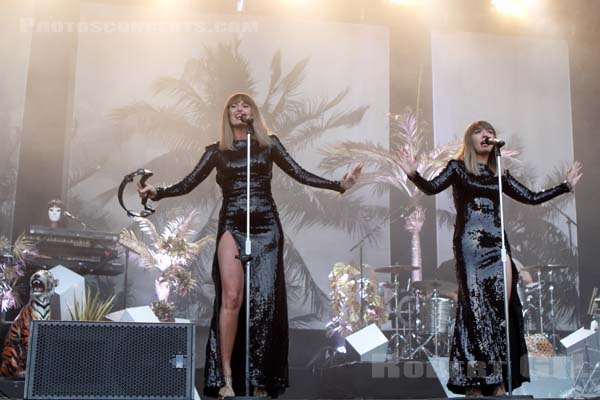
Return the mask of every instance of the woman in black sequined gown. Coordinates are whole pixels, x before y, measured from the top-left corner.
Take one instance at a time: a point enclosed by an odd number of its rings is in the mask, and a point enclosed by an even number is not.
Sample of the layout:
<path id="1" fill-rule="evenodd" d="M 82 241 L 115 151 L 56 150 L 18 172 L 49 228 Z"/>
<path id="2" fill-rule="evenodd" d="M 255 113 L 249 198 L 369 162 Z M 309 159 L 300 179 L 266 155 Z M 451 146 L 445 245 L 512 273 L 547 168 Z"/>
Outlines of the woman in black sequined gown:
<path id="1" fill-rule="evenodd" d="M 455 325 L 451 344 L 448 388 L 455 393 L 471 395 L 504 395 L 507 383 L 504 300 L 503 265 L 501 258 L 501 239 L 496 161 L 492 146 L 483 144 L 485 137 L 496 137 L 495 129 L 486 121 L 476 121 L 466 128 L 462 147 L 456 159 L 449 162 L 439 175 L 429 181 L 423 178 L 416 169 L 416 165 L 405 151 L 400 158 L 400 164 L 411 180 L 418 188 L 428 195 L 437 194 L 452 185 L 456 217 L 453 241 L 458 287 L 458 298 Z M 511 279 L 518 274 L 510 258 L 510 248 L 506 239 L 508 251 L 507 274 L 509 293 L 509 306 L 512 382 L 512 387 L 516 388 L 529 379 L 526 347 L 524 337 L 522 310 L 516 289 L 517 279 Z M 532 192 L 520 183 L 506 171 L 503 177 L 503 192 L 517 201 L 528 204 L 540 204 L 561 194 L 570 192 L 581 176 L 581 165 L 577 162 L 568 170 L 566 182 L 542 192 Z"/>
<path id="2" fill-rule="evenodd" d="M 205 394 L 213 396 L 234 396 L 234 391 L 241 392 L 245 386 L 245 312 L 240 312 L 245 301 L 243 268 L 237 256 L 245 253 L 246 227 L 246 164 L 247 150 L 245 117 L 254 117 L 254 133 L 251 148 L 251 239 L 252 243 L 251 282 L 250 381 L 255 395 L 277 397 L 288 385 L 288 324 L 283 259 L 284 237 L 277 210 L 271 194 L 272 167 L 274 163 L 302 184 L 337 191 L 342 193 L 353 185 L 363 168 L 359 165 L 341 181 L 330 181 L 307 172 L 292 159 L 276 136 L 268 134 L 256 103 L 246 94 L 235 94 L 229 98 L 223 113 L 221 142 L 208 146 L 193 171 L 181 181 L 168 187 L 156 188 L 149 186 L 139 189 L 141 197 L 147 195 L 154 200 L 186 194 L 203 181 L 213 169 L 217 170 L 216 180 L 222 191 L 223 201 L 219 216 L 216 251 L 212 273 L 215 286 L 214 306 L 206 352 L 205 377 Z"/>

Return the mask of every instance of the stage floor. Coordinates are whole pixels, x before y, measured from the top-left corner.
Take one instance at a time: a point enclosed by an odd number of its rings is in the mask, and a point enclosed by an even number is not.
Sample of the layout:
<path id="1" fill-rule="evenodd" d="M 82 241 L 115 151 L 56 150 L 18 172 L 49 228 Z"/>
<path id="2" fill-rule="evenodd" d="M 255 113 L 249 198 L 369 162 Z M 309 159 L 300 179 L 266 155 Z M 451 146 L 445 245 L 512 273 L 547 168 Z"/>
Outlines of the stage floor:
<path id="1" fill-rule="evenodd" d="M 281 398 L 286 399 L 426 399 L 464 397 L 449 392 L 445 385 L 448 378 L 448 358 L 439 357 L 421 361 L 406 361 L 390 363 L 353 362 L 320 369 L 290 368 L 290 386 Z M 525 384 L 520 388 L 513 391 L 513 396 L 529 398 L 600 398 L 600 391 L 593 390 L 595 381 L 600 380 L 600 376 L 589 382 L 586 395 L 582 389 L 587 382 L 587 377 L 580 377 L 578 384 L 576 380 L 579 370 L 570 356 L 557 356 L 555 357 L 530 357 L 531 382 Z M 196 388 L 203 388 L 203 369 L 196 369 Z"/>
<path id="2" fill-rule="evenodd" d="M 450 393 L 446 388 L 448 358 L 439 358 L 417 361 L 406 361 L 391 363 L 351 362 L 325 368 L 310 368 L 290 367 L 290 386 L 281 399 L 303 399 L 320 400 L 331 399 L 444 399 L 452 397 L 463 397 Z M 600 398 L 600 393 L 597 387 L 600 382 L 600 376 L 588 380 L 589 375 L 577 378 L 578 371 L 571 357 L 559 356 L 555 357 L 530 357 L 531 382 L 512 392 L 518 398 L 559 399 Z M 0 399 L 22 399 L 24 391 L 24 380 L 0 378 Z M 196 389 L 202 394 L 204 372 L 201 367 L 195 370 Z"/>

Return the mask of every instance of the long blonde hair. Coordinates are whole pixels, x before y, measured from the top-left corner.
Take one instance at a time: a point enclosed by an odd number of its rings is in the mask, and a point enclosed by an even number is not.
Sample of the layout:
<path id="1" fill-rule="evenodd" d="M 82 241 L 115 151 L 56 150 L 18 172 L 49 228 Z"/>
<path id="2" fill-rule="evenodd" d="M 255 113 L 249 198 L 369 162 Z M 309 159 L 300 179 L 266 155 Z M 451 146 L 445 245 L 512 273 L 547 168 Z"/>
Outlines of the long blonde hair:
<path id="1" fill-rule="evenodd" d="M 235 93 L 227 99 L 223 112 L 221 130 L 221 139 L 219 147 L 222 150 L 234 150 L 233 143 L 234 137 L 232 128 L 230 124 L 229 115 L 229 109 L 230 105 L 241 100 L 242 101 L 250 105 L 252 110 L 252 116 L 254 119 L 253 128 L 254 126 L 254 137 L 258 142 L 261 147 L 270 146 L 271 144 L 271 140 L 269 136 L 269 131 L 264 121 L 257 105 L 253 99 L 247 93 Z"/>
<path id="2" fill-rule="evenodd" d="M 489 122 L 481 120 L 477 120 L 468 125 L 464 133 L 462 145 L 456 154 L 455 158 L 464 162 L 466 170 L 470 173 L 478 176 L 480 172 L 478 167 L 477 156 L 472 137 L 474 133 L 480 130 L 486 130 L 492 133 L 495 138 L 496 136 L 496 130 Z M 493 172 L 495 176 L 497 172 L 496 158 L 493 153 L 489 154 L 487 165 Z"/>

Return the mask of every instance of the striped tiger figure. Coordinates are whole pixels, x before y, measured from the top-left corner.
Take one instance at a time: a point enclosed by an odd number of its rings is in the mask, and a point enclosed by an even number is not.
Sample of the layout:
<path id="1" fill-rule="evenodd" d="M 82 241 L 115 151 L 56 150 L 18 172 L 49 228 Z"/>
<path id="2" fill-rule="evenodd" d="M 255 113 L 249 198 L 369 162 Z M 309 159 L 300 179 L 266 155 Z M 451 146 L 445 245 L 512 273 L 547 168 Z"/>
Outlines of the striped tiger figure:
<path id="1" fill-rule="evenodd" d="M 30 324 L 32 320 L 50 320 L 50 301 L 58 282 L 50 272 L 46 270 L 41 270 L 34 273 L 30 279 L 30 300 L 21 310 L 13 322 L 6 336 L 1 358 L 0 371 L 0 376 L 22 378 L 25 374 L 30 328 Z"/>

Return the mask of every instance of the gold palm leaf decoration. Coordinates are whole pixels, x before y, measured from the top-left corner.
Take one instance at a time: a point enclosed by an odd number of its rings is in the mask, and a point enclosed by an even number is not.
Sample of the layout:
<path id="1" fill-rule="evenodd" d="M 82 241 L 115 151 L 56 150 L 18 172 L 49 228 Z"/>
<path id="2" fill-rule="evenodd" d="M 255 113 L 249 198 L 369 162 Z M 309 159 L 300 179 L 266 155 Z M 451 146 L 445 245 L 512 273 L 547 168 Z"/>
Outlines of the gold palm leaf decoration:
<path id="1" fill-rule="evenodd" d="M 173 265 L 185 266 L 209 246 L 214 240 L 214 235 L 209 235 L 195 241 L 191 240 L 198 232 L 190 227 L 194 225 L 194 221 L 200 214 L 195 210 L 184 217 L 180 216 L 168 221 L 161 234 L 150 220 L 143 218 L 135 218 L 139 228 L 145 237 L 145 241 L 138 238 L 133 231 L 125 229 L 121 232 L 120 243 L 138 255 L 141 266 L 162 271 Z"/>
<path id="2" fill-rule="evenodd" d="M 121 232 L 120 243 L 136 255 L 140 266 L 161 271 L 155 285 L 159 301 L 153 303 L 152 308 L 161 320 L 171 320 L 176 307 L 174 303 L 169 301 L 169 295 L 173 294 L 179 298 L 185 297 L 198 286 L 189 267 L 192 261 L 211 245 L 215 242 L 214 235 L 209 235 L 194 241 L 193 238 L 199 233 L 191 227 L 197 225 L 198 211 L 194 210 L 185 216 L 179 216 L 167 221 L 161 233 L 149 219 L 141 218 L 135 218 L 140 230 L 146 240 L 139 239 L 133 231 L 125 229 Z"/>
<path id="3" fill-rule="evenodd" d="M 361 293 L 360 270 L 354 266 L 336 262 L 329 276 L 330 295 L 331 299 L 330 318 L 327 328 L 330 335 L 338 332 L 341 336 L 345 337 L 370 324 L 374 323 L 380 326 L 387 320 L 384 298 L 378 294 L 377 288 L 379 288 L 373 272 L 369 279 L 363 278 L 363 289 Z M 364 303 L 364 317 L 361 319 L 361 303 Z"/>

